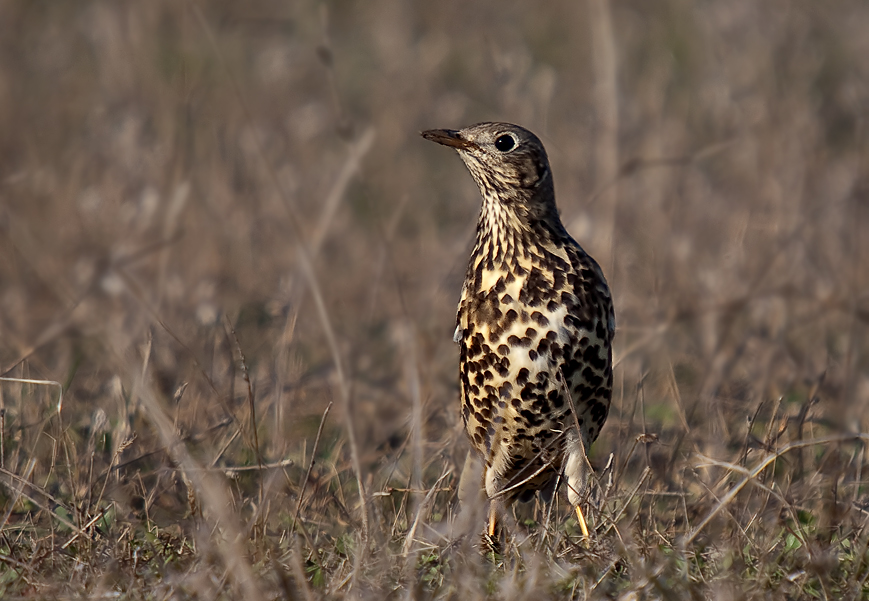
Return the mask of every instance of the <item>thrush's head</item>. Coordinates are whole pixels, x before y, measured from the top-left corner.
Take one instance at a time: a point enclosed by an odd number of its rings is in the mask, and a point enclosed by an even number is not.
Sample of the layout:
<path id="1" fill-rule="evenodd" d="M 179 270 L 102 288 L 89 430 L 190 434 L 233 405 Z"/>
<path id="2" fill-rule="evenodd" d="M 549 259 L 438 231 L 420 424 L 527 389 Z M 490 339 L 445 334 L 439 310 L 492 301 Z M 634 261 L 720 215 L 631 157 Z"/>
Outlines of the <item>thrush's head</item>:
<path id="1" fill-rule="evenodd" d="M 494 202 L 507 209 L 522 222 L 557 219 L 552 178 L 547 155 L 541 142 L 532 132 L 513 124 L 484 122 L 458 130 L 428 130 L 421 133 L 424 138 L 456 149 L 477 183 L 486 202 Z"/>

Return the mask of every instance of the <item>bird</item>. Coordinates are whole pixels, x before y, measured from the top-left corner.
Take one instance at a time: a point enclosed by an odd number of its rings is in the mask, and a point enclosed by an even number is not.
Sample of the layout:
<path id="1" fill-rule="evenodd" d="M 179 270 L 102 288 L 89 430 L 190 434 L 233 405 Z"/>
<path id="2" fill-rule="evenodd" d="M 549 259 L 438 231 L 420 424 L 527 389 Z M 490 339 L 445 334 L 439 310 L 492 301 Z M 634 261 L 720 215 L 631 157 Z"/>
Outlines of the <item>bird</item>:
<path id="1" fill-rule="evenodd" d="M 539 138 L 527 129 L 510 123 L 484 122 L 458 130 L 434 129 L 421 132 L 421 137 L 456 150 L 478 186 L 483 199 L 457 313 L 454 341 L 459 344 L 461 414 L 467 435 L 484 463 L 482 486 L 489 500 L 487 535 L 493 541 L 507 507 L 516 501 L 530 501 L 538 491 L 549 501 L 559 482 L 566 479 L 569 499 L 584 537 L 590 536 L 580 504 L 586 493 L 591 469 L 586 453 L 607 419 L 612 395 L 612 345 L 616 326 L 611 292 L 600 265 L 569 235 L 560 218 L 548 156 Z"/>

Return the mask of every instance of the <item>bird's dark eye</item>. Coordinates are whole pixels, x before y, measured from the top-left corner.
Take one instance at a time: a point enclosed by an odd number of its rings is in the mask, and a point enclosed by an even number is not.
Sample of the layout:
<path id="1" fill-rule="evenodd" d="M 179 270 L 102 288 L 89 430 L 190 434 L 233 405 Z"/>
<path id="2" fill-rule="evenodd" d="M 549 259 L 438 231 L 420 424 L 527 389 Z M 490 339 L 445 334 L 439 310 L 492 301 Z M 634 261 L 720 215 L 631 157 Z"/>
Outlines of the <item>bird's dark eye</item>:
<path id="1" fill-rule="evenodd" d="M 516 146 L 516 142 L 513 136 L 509 134 L 505 134 L 498 137 L 495 141 L 495 146 L 499 151 L 503 152 L 507 152 L 511 150 Z"/>

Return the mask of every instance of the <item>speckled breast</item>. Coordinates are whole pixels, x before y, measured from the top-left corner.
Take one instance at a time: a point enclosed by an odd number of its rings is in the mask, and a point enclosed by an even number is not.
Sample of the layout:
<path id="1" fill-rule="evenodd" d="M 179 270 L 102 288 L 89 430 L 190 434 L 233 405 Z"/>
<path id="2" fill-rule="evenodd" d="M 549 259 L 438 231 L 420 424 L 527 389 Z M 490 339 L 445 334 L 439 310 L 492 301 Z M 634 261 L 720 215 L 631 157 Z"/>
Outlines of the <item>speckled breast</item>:
<path id="1" fill-rule="evenodd" d="M 571 397 L 586 447 L 596 438 L 608 412 L 612 382 L 610 342 L 614 325 L 610 323 L 612 311 L 607 285 L 597 265 L 578 246 L 551 250 L 537 249 L 524 253 L 522 263 L 488 270 L 485 260 L 473 261 L 459 307 L 457 336 L 461 345 L 460 370 L 462 397 L 462 416 L 473 446 L 482 454 L 488 467 L 496 470 L 504 488 L 535 474 L 510 497 L 543 488 L 561 468 L 566 430 L 575 425 L 571 411 Z"/>

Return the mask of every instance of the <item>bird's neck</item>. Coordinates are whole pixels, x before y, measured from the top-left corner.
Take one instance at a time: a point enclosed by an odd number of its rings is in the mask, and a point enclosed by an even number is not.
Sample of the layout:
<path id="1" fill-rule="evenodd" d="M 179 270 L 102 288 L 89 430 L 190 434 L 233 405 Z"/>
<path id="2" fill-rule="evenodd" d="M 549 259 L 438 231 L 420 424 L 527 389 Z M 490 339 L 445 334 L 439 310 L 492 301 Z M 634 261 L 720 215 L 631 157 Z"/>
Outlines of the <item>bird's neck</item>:
<path id="1" fill-rule="evenodd" d="M 534 196 L 527 198 L 504 198 L 484 190 L 482 207 L 477 222 L 475 252 L 484 248 L 513 245 L 519 247 L 556 244 L 568 234 L 560 220 L 551 188 L 537 191 Z"/>
<path id="2" fill-rule="evenodd" d="M 518 277 L 527 272 L 546 254 L 556 250 L 560 240 L 567 235 L 558 216 L 553 199 L 535 199 L 531 202 L 506 202 L 496 196 L 484 194 L 483 203 L 477 224 L 475 243 L 468 268 L 468 278 L 477 290 L 487 288 L 487 282 L 504 274 L 513 274 Z M 531 213 L 526 207 L 538 207 L 537 212 Z"/>

